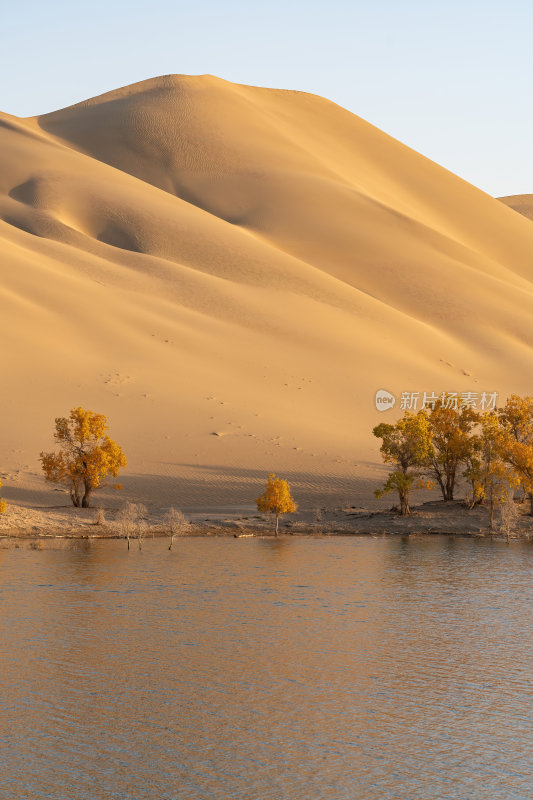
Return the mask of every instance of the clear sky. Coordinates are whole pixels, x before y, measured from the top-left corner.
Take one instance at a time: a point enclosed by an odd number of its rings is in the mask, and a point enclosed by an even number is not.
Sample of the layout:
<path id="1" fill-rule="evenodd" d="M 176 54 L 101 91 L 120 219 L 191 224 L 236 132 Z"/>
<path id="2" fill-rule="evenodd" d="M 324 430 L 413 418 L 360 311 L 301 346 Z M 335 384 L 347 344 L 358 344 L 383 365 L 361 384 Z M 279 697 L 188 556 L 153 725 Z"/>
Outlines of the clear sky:
<path id="1" fill-rule="evenodd" d="M 22 116 L 46 112 L 136 81 L 167 73 L 211 74 L 240 83 L 304 90 L 328 97 L 493 195 L 533 193 L 533 126 L 532 79 L 533 0 L 346 0 L 271 0 L 267 2 L 235 0 L 91 0 L 16 0 L 1 4 L 0 110 Z"/>

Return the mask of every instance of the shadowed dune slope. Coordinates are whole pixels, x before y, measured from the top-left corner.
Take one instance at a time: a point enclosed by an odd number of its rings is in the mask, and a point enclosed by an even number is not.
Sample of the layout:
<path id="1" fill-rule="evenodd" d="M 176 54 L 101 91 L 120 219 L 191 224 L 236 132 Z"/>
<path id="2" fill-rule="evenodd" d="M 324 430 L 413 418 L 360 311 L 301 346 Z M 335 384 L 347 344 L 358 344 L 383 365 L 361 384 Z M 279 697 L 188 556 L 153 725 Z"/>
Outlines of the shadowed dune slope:
<path id="1" fill-rule="evenodd" d="M 531 220 L 533 220 L 533 195 L 515 195 L 497 198 L 504 204 Z"/>
<path id="2" fill-rule="evenodd" d="M 78 403 L 105 412 L 130 459 L 130 478 L 123 481 L 132 496 L 185 505 L 249 501 L 268 468 L 293 477 L 304 503 L 350 500 L 347 484 L 367 493 L 380 472 L 377 446 L 370 433 L 371 425 L 396 413 L 377 414 L 374 391 L 531 391 L 527 376 L 532 362 L 533 226 L 518 214 L 335 104 L 313 95 L 235 85 L 211 76 L 165 76 L 130 86 L 38 118 L 20 119 L 0 114 L 0 239 L 5 377 L 2 409 L 5 467 L 13 481 L 32 485 L 38 451 L 49 446 L 53 418 Z"/>

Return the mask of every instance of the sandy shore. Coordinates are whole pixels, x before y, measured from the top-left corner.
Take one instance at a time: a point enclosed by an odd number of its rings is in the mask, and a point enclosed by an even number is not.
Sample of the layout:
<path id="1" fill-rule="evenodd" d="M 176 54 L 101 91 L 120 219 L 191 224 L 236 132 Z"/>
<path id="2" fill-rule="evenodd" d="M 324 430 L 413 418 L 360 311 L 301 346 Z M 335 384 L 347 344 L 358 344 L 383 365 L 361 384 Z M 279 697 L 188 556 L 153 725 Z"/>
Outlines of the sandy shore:
<path id="1" fill-rule="evenodd" d="M 427 502 L 413 507 L 411 515 L 403 518 L 393 511 L 379 511 L 353 506 L 302 512 L 281 518 L 279 536 L 396 535 L 439 534 L 474 536 L 488 536 L 498 534 L 489 530 L 489 511 L 482 506 L 469 511 L 459 499 L 449 503 L 438 501 Z M 36 539 L 65 538 L 125 538 L 116 517 L 117 508 L 103 508 L 105 520 L 98 522 L 99 508 L 76 509 L 71 506 L 62 506 L 34 508 L 11 505 L 0 519 L 0 538 Z M 273 518 L 247 509 L 207 509 L 197 509 L 185 515 L 188 523 L 184 536 L 273 536 Z M 144 538 L 169 536 L 165 520 L 166 509 L 148 508 L 144 523 Z M 533 534 L 533 518 L 528 515 L 529 506 L 524 504 L 513 535 L 528 538 Z"/>

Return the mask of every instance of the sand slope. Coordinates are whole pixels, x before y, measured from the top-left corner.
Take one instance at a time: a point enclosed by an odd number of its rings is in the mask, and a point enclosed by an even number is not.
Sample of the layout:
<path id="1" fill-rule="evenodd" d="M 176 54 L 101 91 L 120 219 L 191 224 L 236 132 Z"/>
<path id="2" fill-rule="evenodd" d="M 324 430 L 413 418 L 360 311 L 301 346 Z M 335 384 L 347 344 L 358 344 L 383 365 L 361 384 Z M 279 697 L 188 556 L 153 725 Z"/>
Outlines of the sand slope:
<path id="1" fill-rule="evenodd" d="M 514 195 L 512 196 L 500 197 L 499 200 L 509 207 L 531 220 L 533 220 L 533 195 Z"/>
<path id="2" fill-rule="evenodd" d="M 130 86 L 40 118 L 20 119 L 0 114 L 0 235 L 4 384 L 1 403 L 6 498 L 50 502 L 50 490 L 34 495 L 41 486 L 36 455 L 50 446 L 53 418 L 80 404 L 108 414 L 114 435 L 130 456 L 125 495 L 165 504 L 243 504 L 253 499 L 267 469 L 291 477 L 304 504 L 358 500 L 371 489 L 382 470 L 370 427 L 397 412 L 376 413 L 374 391 L 531 391 L 528 375 L 532 361 L 533 227 L 528 220 L 331 102 L 309 94 L 238 86 L 213 77 L 165 76 Z"/>

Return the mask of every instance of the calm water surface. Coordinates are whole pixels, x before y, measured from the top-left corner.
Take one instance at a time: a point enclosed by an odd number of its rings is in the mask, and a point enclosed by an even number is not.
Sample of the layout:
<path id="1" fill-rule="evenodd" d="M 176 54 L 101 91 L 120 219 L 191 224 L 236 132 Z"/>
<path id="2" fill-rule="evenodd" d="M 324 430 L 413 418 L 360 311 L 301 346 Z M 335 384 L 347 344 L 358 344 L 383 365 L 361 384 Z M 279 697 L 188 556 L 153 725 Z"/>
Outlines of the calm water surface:
<path id="1" fill-rule="evenodd" d="M 66 543 L 34 549 L 0 549 L 0 697 L 0 797 L 34 800 L 238 800 L 330 799 L 335 800 L 533 799 L 532 599 L 533 546 L 527 544 L 430 537 L 377 539 L 183 540 L 169 554 L 165 541 L 146 541 L 144 552 L 127 552 L 123 542 Z"/>

